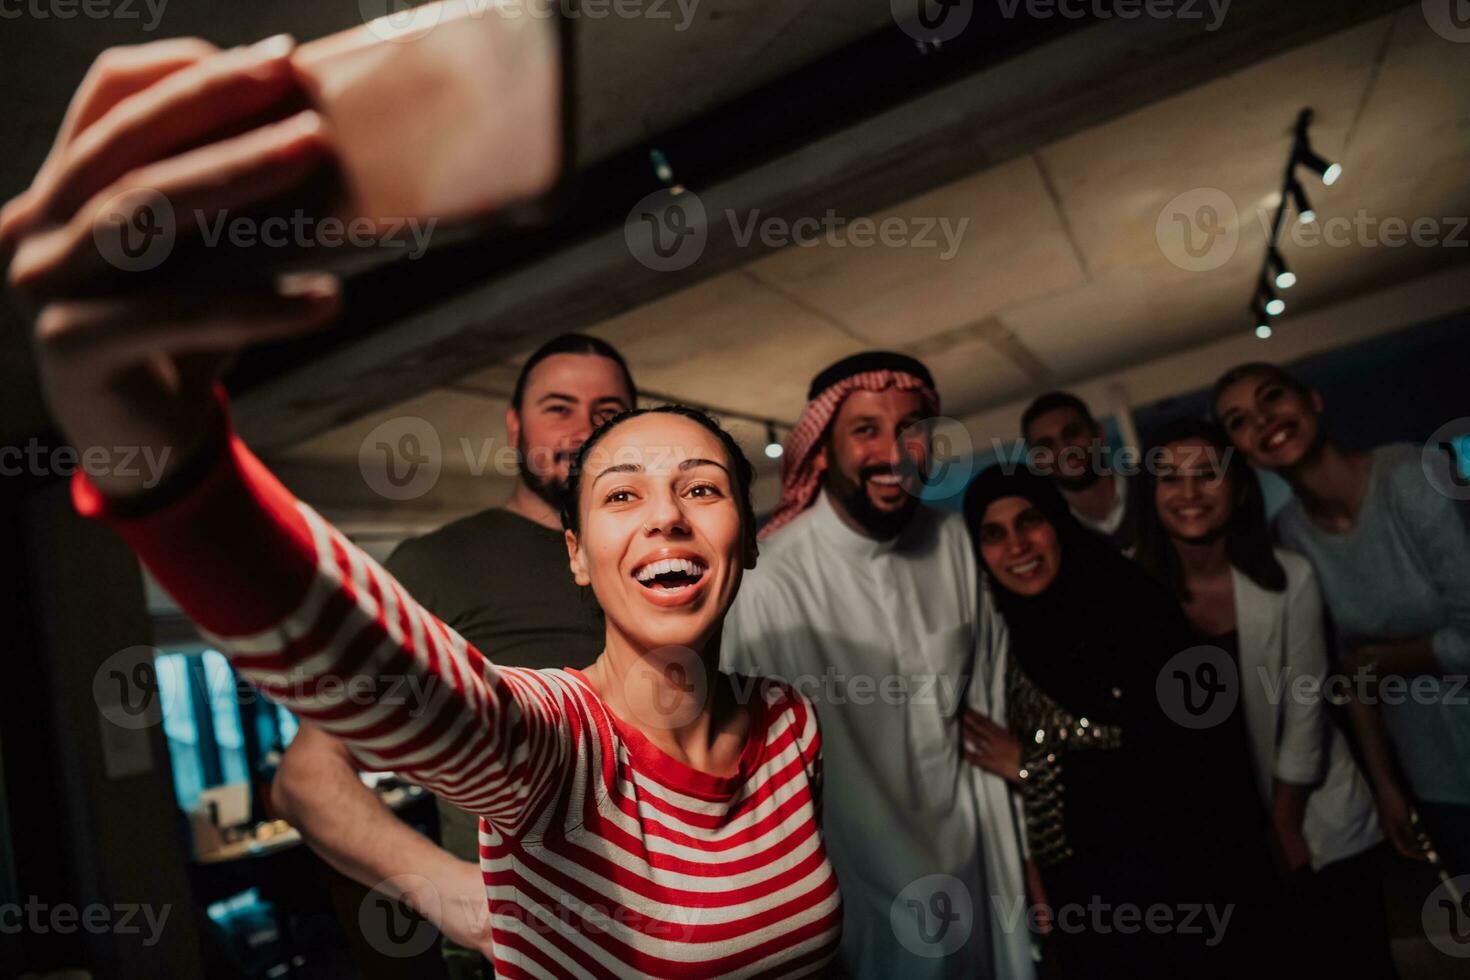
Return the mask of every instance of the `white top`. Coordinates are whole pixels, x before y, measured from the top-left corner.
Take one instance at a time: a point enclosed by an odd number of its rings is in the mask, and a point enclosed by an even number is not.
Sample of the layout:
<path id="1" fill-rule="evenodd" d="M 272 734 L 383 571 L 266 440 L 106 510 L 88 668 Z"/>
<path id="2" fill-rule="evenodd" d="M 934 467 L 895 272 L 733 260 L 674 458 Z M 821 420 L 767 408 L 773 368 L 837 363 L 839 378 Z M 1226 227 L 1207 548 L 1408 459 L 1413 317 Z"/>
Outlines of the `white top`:
<path id="1" fill-rule="evenodd" d="M 1371 473 L 1354 527 L 1344 532 L 1327 532 L 1308 516 L 1299 498 L 1291 499 L 1276 518 L 1281 542 L 1311 561 L 1328 604 L 1338 646 L 1344 654 L 1363 644 L 1428 637 L 1443 675 L 1421 674 L 1395 692 L 1382 688 L 1378 711 L 1416 796 L 1422 800 L 1470 806 L 1470 711 L 1466 707 L 1463 675 L 1470 671 L 1470 517 L 1464 502 L 1450 498 L 1426 477 L 1422 449 L 1409 444 L 1390 444 L 1373 449 Z"/>
<path id="2" fill-rule="evenodd" d="M 1084 527 L 1109 537 L 1115 534 L 1121 526 L 1126 512 L 1129 488 L 1129 480 L 1117 473 L 1112 473 L 1114 491 L 1113 502 L 1107 515 L 1100 521 L 1094 521 L 1074 508 L 1070 508 L 1073 514 Z"/>
<path id="3" fill-rule="evenodd" d="M 1370 791 L 1341 731 L 1329 718 L 1320 685 L 1328 671 L 1321 596 L 1311 564 L 1299 555 L 1279 549 L 1274 553 L 1286 572 L 1288 586 L 1282 594 L 1264 590 L 1238 570 L 1232 570 L 1240 654 L 1241 693 L 1254 769 L 1263 799 L 1269 801 L 1272 779 L 1318 786 L 1308 799 L 1303 828 L 1314 869 L 1359 853 L 1382 840 Z"/>
<path id="4" fill-rule="evenodd" d="M 838 875 L 844 903 L 843 960 L 854 976 L 875 978 L 968 976 L 1028 979 L 1035 974 L 1026 926 L 1016 805 L 1006 783 L 962 760 L 959 713 L 965 703 L 1003 722 L 996 694 L 1003 679 L 1004 626 L 988 604 L 981 612 L 976 564 L 962 517 L 922 506 L 899 538 L 879 543 L 846 526 L 823 491 L 811 507 L 763 544 L 757 568 L 748 573 L 725 624 L 723 669 L 784 679 L 816 703 L 825 754 L 823 822 L 828 853 Z"/>

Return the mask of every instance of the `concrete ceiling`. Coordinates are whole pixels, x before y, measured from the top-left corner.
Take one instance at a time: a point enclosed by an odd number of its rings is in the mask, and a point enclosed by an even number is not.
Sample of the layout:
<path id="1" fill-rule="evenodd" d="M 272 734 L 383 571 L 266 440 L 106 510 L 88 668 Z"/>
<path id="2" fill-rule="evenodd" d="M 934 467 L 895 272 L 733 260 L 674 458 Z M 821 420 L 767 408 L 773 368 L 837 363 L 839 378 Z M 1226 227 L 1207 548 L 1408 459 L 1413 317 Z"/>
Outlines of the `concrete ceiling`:
<path id="1" fill-rule="evenodd" d="M 648 17 L 584 19 L 578 22 L 578 137 L 582 162 L 589 162 L 698 117 L 713 108 L 787 74 L 892 22 L 889 0 L 641 0 Z"/>
<path id="2" fill-rule="evenodd" d="M 1054 384 L 1077 384 L 1244 334 L 1251 327 L 1246 309 L 1268 238 L 1260 211 L 1273 208 L 1297 110 L 1310 105 L 1317 113 L 1311 136 L 1320 153 L 1345 163 L 1345 177 L 1332 188 L 1304 181 L 1324 227 L 1362 214 L 1373 219 L 1447 219 L 1470 211 L 1470 44 L 1452 43 L 1428 29 L 1417 4 L 1230 73 L 876 212 L 873 219 L 968 221 L 952 258 L 942 248 L 789 246 L 590 327 L 623 350 L 642 388 L 721 409 L 794 421 L 814 372 L 844 354 L 875 346 L 911 350 L 934 366 L 948 416 L 980 419 Z M 429 421 L 448 445 L 503 443 L 502 418 L 517 359 L 513 356 L 272 455 L 304 485 L 350 509 L 350 491 L 312 476 L 354 463 L 365 435 L 387 420 L 410 414 Z M 1282 251 L 1302 281 L 1288 296 L 1294 315 L 1319 311 L 1465 263 L 1470 230 L 1460 229 L 1460 246 L 1389 246 L 1360 231 L 1342 246 L 1288 237 Z M 1190 272 L 1171 261 L 1178 248 L 1156 230 L 1169 202 L 1205 189 L 1223 193 L 1238 212 L 1228 224 L 1236 246 L 1217 269 Z M 446 480 L 420 503 L 424 515 L 460 512 L 504 494 L 510 475 L 489 476 L 459 450 L 445 452 Z M 749 425 L 737 431 L 766 476 L 761 495 L 770 502 L 774 467 L 761 457 L 762 429 Z M 1189 390 L 1205 380 L 1184 372 L 1176 390 Z"/>
<path id="3" fill-rule="evenodd" d="M 623 0 L 584 4 L 587 15 L 576 20 L 576 144 L 578 165 L 585 165 L 693 119 L 892 22 L 888 0 Z M 200 36 L 224 48 L 284 31 L 304 40 L 342 30 L 402 5 L 400 0 L 336 0 L 326 3 L 256 0 L 249 3 L 203 2 L 184 4 L 141 2 L 103 4 L 114 16 L 79 16 L 77 11 L 52 13 L 46 4 L 30 5 L 16 17 L 6 17 L 0 35 L 0 90 L 7 94 L 5 115 L 0 125 L 5 153 L 0 155 L 0 201 L 24 190 L 47 151 L 71 95 L 95 57 L 107 47 L 142 44 L 165 37 Z M 23 312 L 5 303 L 0 312 L 0 438 L 19 438 L 47 426 L 26 345 Z M 614 9 L 642 11 L 641 17 L 612 16 Z"/>
<path id="4" fill-rule="evenodd" d="M 594 291 L 564 293 L 571 308 L 607 311 L 557 320 L 518 314 L 515 289 L 492 281 L 482 297 L 457 298 L 461 323 L 486 324 L 495 341 L 450 350 L 391 385 L 385 373 L 437 339 L 409 323 L 401 347 L 378 345 L 376 373 L 321 369 L 320 409 L 304 422 L 307 399 L 242 398 L 239 415 L 295 489 L 334 517 L 386 534 L 425 526 L 503 497 L 513 474 L 493 463 L 517 362 L 546 332 L 572 325 L 606 336 L 624 351 L 642 388 L 713 407 L 794 421 L 811 374 L 839 356 L 875 345 L 909 349 L 934 365 L 948 414 L 996 426 L 1013 404 L 1054 383 L 1080 384 L 1217 345 L 1249 328 L 1245 310 L 1267 237 L 1254 210 L 1272 205 L 1297 109 L 1315 107 L 1314 142 L 1346 165 L 1345 179 L 1331 189 L 1307 182 L 1321 218 L 1441 218 L 1470 213 L 1470 46 L 1431 31 L 1417 2 L 1366 21 L 1387 3 L 1263 5 L 1239 0 L 1223 31 L 1179 41 L 1166 24 L 1104 24 L 891 116 L 919 116 L 949 143 L 901 141 L 870 149 L 871 130 L 848 136 L 846 184 L 831 195 L 841 217 L 967 220 L 957 253 L 945 259 L 938 248 L 728 248 L 707 278 L 669 276 L 635 289 L 620 229 L 612 236 L 621 261 Z M 595 159 L 676 126 L 891 23 L 890 4 L 864 0 L 699 0 L 684 31 L 680 6 L 669 0 L 670 20 L 587 19 L 579 27 L 579 128 L 583 159 Z M 18 191 L 38 164 L 70 90 L 101 47 L 189 32 L 236 44 L 282 28 L 310 38 L 358 19 L 360 4 L 309 5 L 263 2 L 170 8 L 156 35 L 114 20 L 6 22 L 0 76 L 10 94 L 0 192 Z M 1307 316 L 1465 264 L 1465 248 L 1371 245 L 1360 241 L 1341 247 L 1287 243 L 1287 258 L 1303 280 L 1289 298 Z M 433 490 L 406 505 L 375 499 L 356 470 L 363 441 L 382 424 L 406 415 L 426 420 L 442 440 L 443 474 Z M 1237 207 L 1235 252 L 1219 269 L 1191 273 L 1170 262 L 1155 227 L 1168 202 L 1199 188 L 1217 188 Z M 18 321 L 5 322 L 0 388 L 7 435 L 44 426 Z M 729 198 L 743 217 L 783 181 L 811 183 L 804 205 L 825 200 L 819 159 L 795 152 L 778 176 Z M 764 473 L 759 496 L 770 501 L 775 468 L 760 455 L 761 426 L 735 427 Z M 594 263 L 573 242 L 558 266 L 574 270 Z M 310 395 L 315 367 L 284 386 Z M 1178 375 L 1178 391 L 1201 383 L 1188 372 Z M 1151 397 L 1170 393 L 1154 379 Z"/>
<path id="5" fill-rule="evenodd" d="M 811 374 L 836 355 L 864 347 L 909 348 L 933 361 L 952 412 L 967 415 L 1059 380 L 1079 379 L 1248 328 L 1247 307 L 1268 237 L 1259 213 L 1274 206 L 1297 109 L 1316 108 L 1312 137 L 1320 152 L 1345 164 L 1346 176 L 1331 189 L 1306 181 L 1322 223 L 1352 218 L 1360 209 L 1375 218 L 1463 215 L 1470 206 L 1470 50 L 1434 35 L 1412 11 L 1379 20 L 1290 52 L 874 214 L 876 218 L 969 220 L 958 252 L 948 262 L 933 248 L 791 247 L 600 325 L 593 330 L 627 349 L 640 373 L 662 391 L 709 400 L 743 411 L 794 417 Z M 1305 310 L 1351 295 L 1368 282 L 1389 283 L 1466 254 L 1444 249 L 1294 242 L 1289 234 L 1282 250 L 1302 281 L 1288 298 Z M 1174 264 L 1156 234 L 1157 219 L 1171 199 L 1201 189 L 1219 189 L 1236 204 L 1238 241 L 1231 259 L 1210 272 L 1187 271 Z"/>

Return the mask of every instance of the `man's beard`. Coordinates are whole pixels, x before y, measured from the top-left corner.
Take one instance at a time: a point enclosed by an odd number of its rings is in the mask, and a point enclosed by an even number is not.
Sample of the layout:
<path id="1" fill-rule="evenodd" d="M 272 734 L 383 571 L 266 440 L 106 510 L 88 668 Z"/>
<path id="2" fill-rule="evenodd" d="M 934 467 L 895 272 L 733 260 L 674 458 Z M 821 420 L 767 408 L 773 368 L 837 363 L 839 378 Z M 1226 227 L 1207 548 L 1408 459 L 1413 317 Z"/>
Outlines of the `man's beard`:
<path id="1" fill-rule="evenodd" d="M 883 511 L 873 503 L 866 491 L 866 479 L 871 475 L 895 472 L 887 467 L 873 467 L 860 471 L 858 481 L 851 480 L 838 468 L 832 465 L 825 472 L 825 487 L 843 506 L 847 513 L 873 537 L 883 541 L 895 537 L 907 526 L 918 506 L 918 500 L 912 495 L 908 495 L 903 506 L 894 511 Z"/>
<path id="2" fill-rule="evenodd" d="M 1082 473 L 1076 476 L 1070 476 L 1062 475 L 1059 467 L 1052 473 L 1052 478 L 1063 491 L 1078 492 L 1089 488 L 1097 483 L 1103 477 L 1102 473 L 1090 468 L 1085 469 Z"/>
<path id="3" fill-rule="evenodd" d="M 557 513 L 561 512 L 568 486 L 567 481 L 542 477 L 533 472 L 527 462 L 530 453 L 523 436 L 517 447 L 517 462 L 518 476 L 532 492 L 545 502 Z M 555 465 L 556 460 L 554 454 L 551 461 Z"/>

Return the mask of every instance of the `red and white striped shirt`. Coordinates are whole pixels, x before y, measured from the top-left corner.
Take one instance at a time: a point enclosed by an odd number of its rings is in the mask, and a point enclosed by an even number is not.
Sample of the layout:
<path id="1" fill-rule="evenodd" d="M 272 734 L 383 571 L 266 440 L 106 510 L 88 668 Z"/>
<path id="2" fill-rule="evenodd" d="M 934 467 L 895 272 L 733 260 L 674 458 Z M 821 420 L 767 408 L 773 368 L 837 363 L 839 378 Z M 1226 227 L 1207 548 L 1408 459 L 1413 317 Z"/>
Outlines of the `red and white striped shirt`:
<path id="1" fill-rule="evenodd" d="M 73 491 L 80 512 L 107 519 L 242 675 L 297 714 L 344 741 L 364 769 L 396 771 L 480 815 L 481 866 L 491 913 L 497 977 L 636 976 L 677 977 L 818 975 L 834 954 L 841 929 L 840 895 L 819 832 L 820 737 L 811 702 L 776 681 L 760 681 L 747 743 L 734 776 L 718 777 L 681 765 L 615 716 L 578 671 L 498 668 L 408 596 L 391 576 L 284 488 L 234 437 L 211 472 L 186 495 L 142 516 L 129 516 L 105 501 L 80 474 Z"/>

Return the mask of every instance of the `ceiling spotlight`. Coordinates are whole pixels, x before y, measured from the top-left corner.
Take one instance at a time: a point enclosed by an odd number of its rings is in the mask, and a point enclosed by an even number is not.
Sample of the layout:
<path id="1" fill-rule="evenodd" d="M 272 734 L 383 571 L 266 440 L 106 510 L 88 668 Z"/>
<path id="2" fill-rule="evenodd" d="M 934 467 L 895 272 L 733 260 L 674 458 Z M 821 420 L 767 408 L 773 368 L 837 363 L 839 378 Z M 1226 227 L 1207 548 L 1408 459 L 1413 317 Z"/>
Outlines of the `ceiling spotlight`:
<path id="1" fill-rule="evenodd" d="M 1259 337 L 1263 330 L 1269 332 L 1271 328 L 1268 323 L 1269 317 L 1259 299 L 1253 299 L 1251 306 L 1251 311 L 1256 324 L 1256 332 Z"/>
<path id="2" fill-rule="evenodd" d="M 674 174 L 672 168 L 663 152 L 654 146 L 650 151 L 650 161 L 659 180 L 666 184 L 672 183 Z"/>
<path id="3" fill-rule="evenodd" d="M 1316 221 L 1317 216 L 1300 184 L 1292 179 L 1288 189 L 1293 199 L 1294 205 L 1298 213 L 1298 221 L 1302 224 L 1310 224 Z"/>
<path id="4" fill-rule="evenodd" d="M 767 443 L 765 447 L 765 455 L 771 459 L 778 459 L 783 455 L 784 449 L 777 436 L 774 424 L 768 422 L 766 428 Z"/>
<path id="5" fill-rule="evenodd" d="M 1295 136 L 1289 170 L 1298 165 L 1303 166 L 1315 172 L 1326 186 L 1333 186 L 1343 174 L 1343 167 L 1339 163 L 1329 162 L 1313 151 L 1308 131 L 1315 115 L 1312 108 L 1303 108 L 1298 117 L 1295 129 Z"/>
<path id="6" fill-rule="evenodd" d="M 1280 193 L 1270 196 L 1275 208 L 1271 224 L 1266 254 L 1256 289 L 1250 301 L 1255 336 L 1263 341 L 1269 339 L 1275 334 L 1270 320 L 1287 312 L 1287 303 L 1276 292 L 1289 290 L 1297 284 L 1298 276 L 1288 267 L 1278 243 L 1288 210 L 1294 208 L 1302 225 L 1317 222 L 1317 214 L 1308 199 L 1297 173 L 1297 167 L 1309 168 L 1318 174 L 1326 185 L 1332 185 L 1341 177 L 1343 169 L 1340 165 L 1326 161 L 1312 150 L 1308 132 L 1314 114 L 1311 108 L 1304 108 L 1298 115 L 1295 133 L 1283 179 L 1284 184 Z"/>
<path id="7" fill-rule="evenodd" d="M 1286 302 L 1279 298 L 1264 277 L 1259 286 L 1259 295 L 1263 297 L 1265 301 L 1264 310 L 1268 315 L 1274 317 L 1279 316 L 1286 311 Z"/>
<path id="8" fill-rule="evenodd" d="M 1289 270 L 1278 248 L 1272 245 L 1268 254 L 1268 263 L 1270 268 L 1274 273 L 1274 282 L 1277 287 L 1284 290 L 1292 288 L 1297 282 L 1297 276 Z"/>
<path id="9" fill-rule="evenodd" d="M 1297 157 L 1297 162 L 1318 174 L 1325 186 L 1333 186 L 1342 175 L 1343 169 L 1340 163 L 1330 163 L 1313 151 L 1308 143 L 1304 140 L 1298 144 Z"/>

